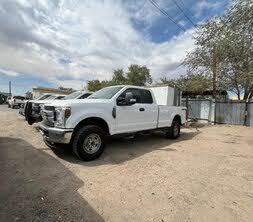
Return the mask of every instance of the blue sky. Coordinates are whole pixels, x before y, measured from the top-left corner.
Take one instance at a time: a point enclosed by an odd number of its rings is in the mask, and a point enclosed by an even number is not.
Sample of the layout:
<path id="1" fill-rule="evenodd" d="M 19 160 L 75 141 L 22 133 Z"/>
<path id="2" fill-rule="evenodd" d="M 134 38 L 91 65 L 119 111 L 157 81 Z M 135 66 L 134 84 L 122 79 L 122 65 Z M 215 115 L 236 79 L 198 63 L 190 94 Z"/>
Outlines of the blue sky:
<path id="1" fill-rule="evenodd" d="M 154 80 L 158 80 L 162 76 L 173 77 L 185 73 L 185 69 L 180 65 L 187 53 L 195 47 L 192 37 L 194 33 L 194 27 L 180 11 L 172 0 L 153 0 L 161 8 L 175 21 L 182 26 L 185 31 L 178 27 L 152 5 L 149 0 L 130 0 L 126 1 L 120 0 L 54 0 L 1 0 L 0 5 L 0 91 L 8 91 L 8 82 L 12 81 L 14 94 L 22 94 L 27 91 L 34 85 L 53 87 L 63 86 L 78 89 L 82 88 L 88 80 L 97 79 L 109 79 L 114 69 L 119 68 L 127 69 L 130 64 L 134 63 L 147 66 L 150 70 Z M 203 22 L 211 16 L 222 14 L 229 4 L 230 0 L 219 1 L 211 0 L 175 0 L 187 16 L 197 25 Z"/>

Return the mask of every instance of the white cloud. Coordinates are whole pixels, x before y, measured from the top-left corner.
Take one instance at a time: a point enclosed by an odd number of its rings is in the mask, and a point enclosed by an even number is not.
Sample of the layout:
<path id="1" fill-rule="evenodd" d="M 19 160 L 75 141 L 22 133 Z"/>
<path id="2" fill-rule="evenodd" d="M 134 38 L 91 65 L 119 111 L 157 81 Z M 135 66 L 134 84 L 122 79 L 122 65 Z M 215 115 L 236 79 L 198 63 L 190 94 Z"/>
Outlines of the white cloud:
<path id="1" fill-rule="evenodd" d="M 147 23 L 151 23 L 161 15 L 154 9 L 149 10 L 150 4 L 146 5 L 145 1 L 132 1 L 126 6 L 125 1 L 109 0 L 105 1 L 101 0 L 93 1 L 74 0 L 70 1 L 61 0 L 53 1 L 48 0 L 32 1 L 20 0 L 16 1 L 2 0 L 0 4 L 0 49 L 2 53 L 0 55 L 0 67 L 13 73 L 22 73 L 41 77 L 50 81 L 53 79 L 58 85 L 68 86 L 77 86 L 80 79 L 85 80 L 90 80 L 96 78 L 103 79 L 107 79 L 111 76 L 113 69 L 120 67 L 126 68 L 132 63 L 147 65 L 154 77 L 157 78 L 161 75 L 170 73 L 175 74 L 179 71 L 183 71 L 179 66 L 183 59 L 187 50 L 191 50 L 193 46 L 192 31 L 185 32 L 167 42 L 161 43 L 153 43 L 136 30 L 134 29 L 131 19 L 136 18 L 141 19 L 146 11 L 134 11 L 129 9 L 136 3 L 136 8 L 141 7 L 141 3 L 147 7 L 147 16 L 143 18 Z M 63 78 L 72 79 L 67 81 L 58 80 Z M 162 5 L 164 1 L 157 1 Z"/>
<path id="2" fill-rule="evenodd" d="M 198 1 L 197 5 L 196 3 L 195 12 L 196 12 L 195 16 L 197 17 L 201 16 L 204 10 L 208 10 L 211 11 L 216 10 L 221 7 L 224 3 L 224 1 L 216 1 L 212 2 L 207 0 L 200 0 L 202 1 Z"/>
<path id="3" fill-rule="evenodd" d="M 14 76 L 14 77 L 19 75 L 19 73 L 9 70 L 7 70 L 0 68 L 0 74 L 2 74 L 10 76 Z"/>
<path id="4" fill-rule="evenodd" d="M 187 23 L 183 20 L 181 20 L 177 23 L 180 25 L 184 27 L 186 24 Z"/>

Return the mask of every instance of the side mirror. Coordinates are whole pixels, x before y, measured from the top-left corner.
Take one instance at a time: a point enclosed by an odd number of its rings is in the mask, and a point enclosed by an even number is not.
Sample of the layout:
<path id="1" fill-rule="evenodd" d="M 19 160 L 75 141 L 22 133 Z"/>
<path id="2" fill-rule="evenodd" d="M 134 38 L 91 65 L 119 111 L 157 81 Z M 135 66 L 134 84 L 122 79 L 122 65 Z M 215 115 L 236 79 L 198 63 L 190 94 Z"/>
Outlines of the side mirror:
<path id="1" fill-rule="evenodd" d="M 132 105 L 136 103 L 136 99 L 133 98 L 133 93 L 131 92 L 127 92 L 125 98 L 126 104 L 128 105 Z"/>
<path id="2" fill-rule="evenodd" d="M 117 105 L 121 106 L 125 106 L 132 105 L 136 103 L 136 99 L 133 98 L 133 96 L 132 92 L 127 92 L 125 97 L 118 97 L 117 101 Z"/>
<path id="3" fill-rule="evenodd" d="M 118 97 L 117 100 L 117 105 L 122 106 L 126 105 L 126 102 L 124 97 Z"/>

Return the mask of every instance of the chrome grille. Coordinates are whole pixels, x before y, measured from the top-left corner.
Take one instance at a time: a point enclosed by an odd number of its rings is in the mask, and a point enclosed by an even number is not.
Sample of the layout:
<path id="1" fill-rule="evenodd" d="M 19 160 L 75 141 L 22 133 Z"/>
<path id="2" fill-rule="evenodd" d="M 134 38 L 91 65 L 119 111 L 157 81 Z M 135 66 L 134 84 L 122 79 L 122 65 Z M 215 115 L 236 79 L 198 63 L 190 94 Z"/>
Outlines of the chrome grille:
<path id="1" fill-rule="evenodd" d="M 43 124 L 49 126 L 54 126 L 55 118 L 55 114 L 54 107 L 52 106 L 47 106 L 45 105 L 43 110 L 42 111 Z"/>

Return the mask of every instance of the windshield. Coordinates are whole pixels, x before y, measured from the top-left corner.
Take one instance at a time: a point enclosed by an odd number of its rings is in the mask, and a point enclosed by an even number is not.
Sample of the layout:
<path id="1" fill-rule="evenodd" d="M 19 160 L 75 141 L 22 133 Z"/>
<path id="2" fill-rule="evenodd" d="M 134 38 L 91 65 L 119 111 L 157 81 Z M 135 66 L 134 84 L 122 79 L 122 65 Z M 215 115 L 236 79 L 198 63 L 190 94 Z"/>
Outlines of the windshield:
<path id="1" fill-rule="evenodd" d="M 74 92 L 65 97 L 64 100 L 74 99 L 83 93 L 79 91 L 76 92 Z"/>
<path id="2" fill-rule="evenodd" d="M 66 97 L 63 95 L 61 96 L 59 96 L 55 99 L 62 100 Z"/>
<path id="3" fill-rule="evenodd" d="M 51 96 L 52 95 L 47 95 L 49 94 L 45 95 L 41 95 L 41 96 L 36 99 L 38 100 L 43 100 Z"/>
<path id="4" fill-rule="evenodd" d="M 110 87 L 104 88 L 92 94 L 91 96 L 87 97 L 87 99 L 110 99 L 118 92 L 124 87 L 122 86 L 118 86 L 120 87 Z"/>
<path id="5" fill-rule="evenodd" d="M 15 96 L 12 98 L 17 99 L 24 100 L 25 98 L 26 97 L 19 96 Z"/>
<path id="6" fill-rule="evenodd" d="M 58 96 L 52 95 L 48 97 L 47 96 L 47 100 L 52 100 L 56 98 Z"/>

